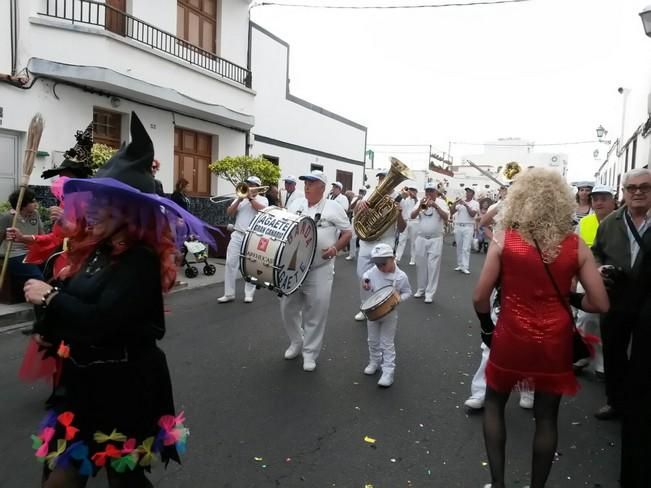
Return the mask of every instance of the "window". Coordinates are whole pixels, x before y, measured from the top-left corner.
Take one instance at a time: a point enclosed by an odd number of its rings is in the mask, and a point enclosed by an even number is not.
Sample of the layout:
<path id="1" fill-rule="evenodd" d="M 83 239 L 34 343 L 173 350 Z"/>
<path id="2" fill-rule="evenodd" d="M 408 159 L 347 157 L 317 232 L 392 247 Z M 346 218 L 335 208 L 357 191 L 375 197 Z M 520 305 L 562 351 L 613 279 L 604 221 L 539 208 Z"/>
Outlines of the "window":
<path id="1" fill-rule="evenodd" d="M 632 146 L 631 165 L 631 169 L 635 169 L 636 165 L 637 143 L 637 138 L 633 140 Z"/>
<path id="2" fill-rule="evenodd" d="M 319 165 L 319 164 L 312 163 L 310 167 L 310 171 L 319 170 L 319 171 L 323 171 L 323 165 Z"/>
<path id="3" fill-rule="evenodd" d="M 273 164 L 277 166 L 279 166 L 279 158 L 277 157 L 264 154 L 263 153 L 262 157 Z"/>
<path id="4" fill-rule="evenodd" d="M 177 36 L 182 39 L 202 49 L 211 53 L 216 54 L 218 4 L 218 0 L 177 0 Z"/>
<path id="5" fill-rule="evenodd" d="M 104 144 L 113 148 L 118 149 L 121 144 L 122 114 L 98 108 L 93 108 L 93 134 L 94 142 L 97 143 Z"/>
<path id="6" fill-rule="evenodd" d="M 175 181 L 182 177 L 186 179 L 189 183 L 187 190 L 190 195 L 199 196 L 210 196 L 211 174 L 208 167 L 211 162 L 212 154 L 212 136 L 210 135 L 186 129 L 175 128 L 174 151 L 174 170 Z"/>
<path id="7" fill-rule="evenodd" d="M 352 189 L 353 173 L 348 171 L 336 170 L 336 180 L 342 183 L 344 192 Z"/>

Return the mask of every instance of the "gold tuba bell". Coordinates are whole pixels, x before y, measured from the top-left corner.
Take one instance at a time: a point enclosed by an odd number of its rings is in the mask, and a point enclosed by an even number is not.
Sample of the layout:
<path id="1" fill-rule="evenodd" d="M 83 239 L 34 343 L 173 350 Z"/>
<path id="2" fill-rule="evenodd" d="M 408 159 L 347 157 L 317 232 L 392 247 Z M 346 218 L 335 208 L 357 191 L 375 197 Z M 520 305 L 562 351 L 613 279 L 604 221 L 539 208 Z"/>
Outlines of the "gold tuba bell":
<path id="1" fill-rule="evenodd" d="M 390 195 L 394 188 L 401 182 L 411 178 L 411 174 L 408 167 L 396 158 L 391 157 L 391 166 L 387 175 L 384 179 L 375 189 L 367 201 L 369 209 L 355 216 L 354 221 L 355 232 L 359 238 L 365 241 L 372 241 L 378 239 L 388 228 L 394 224 L 400 211 L 395 204 L 394 200 Z"/>

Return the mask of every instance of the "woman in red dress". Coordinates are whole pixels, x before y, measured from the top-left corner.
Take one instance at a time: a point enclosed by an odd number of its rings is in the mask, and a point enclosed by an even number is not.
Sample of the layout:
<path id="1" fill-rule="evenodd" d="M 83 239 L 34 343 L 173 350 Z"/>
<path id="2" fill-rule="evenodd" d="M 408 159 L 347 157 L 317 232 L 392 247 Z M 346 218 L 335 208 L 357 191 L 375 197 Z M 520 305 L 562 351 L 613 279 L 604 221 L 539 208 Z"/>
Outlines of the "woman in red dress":
<path id="1" fill-rule="evenodd" d="M 608 297 L 590 251 L 573 231 L 574 198 L 565 180 L 554 170 L 530 169 L 519 176 L 510 189 L 502 209 L 500 226 L 490 246 L 473 298 L 482 329 L 482 338 L 491 348 L 487 370 L 487 389 L 485 402 L 484 433 L 492 480 L 491 488 L 505 488 L 504 476 L 506 431 L 504 409 L 513 388 L 523 384 L 535 391 L 534 410 L 536 425 L 534 440 L 531 488 L 544 488 L 549 473 L 557 443 L 557 415 L 562 395 L 576 394 L 578 384 L 573 372 L 572 336 L 574 327 L 569 310 L 570 303 L 587 311 L 601 313 L 608 309 Z M 491 322 L 489 298 L 499 280 L 501 287 L 501 311 L 496 327 Z M 576 275 L 585 288 L 585 295 L 571 294 L 571 282 Z"/>

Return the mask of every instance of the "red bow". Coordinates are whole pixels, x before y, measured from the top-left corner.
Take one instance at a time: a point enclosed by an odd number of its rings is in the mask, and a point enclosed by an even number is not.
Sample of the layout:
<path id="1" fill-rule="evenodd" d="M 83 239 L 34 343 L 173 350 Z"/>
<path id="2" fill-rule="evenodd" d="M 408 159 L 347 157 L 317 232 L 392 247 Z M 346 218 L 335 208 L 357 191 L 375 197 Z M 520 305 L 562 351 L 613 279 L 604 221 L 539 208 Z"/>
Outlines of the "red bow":
<path id="1" fill-rule="evenodd" d="M 117 458 L 121 457 L 121 451 L 112 444 L 107 444 L 105 451 L 101 451 L 94 454 L 91 459 L 95 464 L 96 466 L 101 467 L 106 464 L 107 457 L 113 458 Z"/>
<path id="2" fill-rule="evenodd" d="M 57 419 L 65 428 L 65 440 L 69 441 L 74 438 L 79 429 L 71 425 L 74 418 L 74 414 L 70 411 L 66 411 L 58 416 Z"/>

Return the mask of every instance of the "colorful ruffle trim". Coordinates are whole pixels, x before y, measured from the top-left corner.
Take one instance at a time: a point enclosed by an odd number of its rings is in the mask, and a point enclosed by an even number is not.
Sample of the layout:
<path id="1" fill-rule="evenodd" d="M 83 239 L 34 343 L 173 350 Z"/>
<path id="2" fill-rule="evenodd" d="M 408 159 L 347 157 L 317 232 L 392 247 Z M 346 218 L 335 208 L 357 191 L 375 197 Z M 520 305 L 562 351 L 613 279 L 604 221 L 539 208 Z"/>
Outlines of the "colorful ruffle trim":
<path id="1" fill-rule="evenodd" d="M 182 423 L 186 420 L 182 411 L 178 416 L 164 415 L 158 421 L 159 431 L 157 435 L 146 438 L 138 445 L 136 438 L 128 438 L 114 429 L 109 435 L 99 431 L 92 436 L 96 444 L 105 444 L 104 450 L 97 452 L 90 456 L 88 445 L 82 440 L 75 441 L 79 430 L 73 426 L 74 414 L 68 411 L 58 415 L 50 410 L 40 426 L 40 434 L 31 436 L 37 459 L 42 463 L 46 462 L 50 470 L 69 467 L 71 461 L 75 461 L 82 476 L 91 476 L 95 470 L 110 464 L 111 468 L 120 473 L 130 470 L 134 470 L 137 466 L 148 467 L 155 461 L 165 447 L 174 446 L 180 455 L 186 451 L 187 438 L 190 432 Z M 54 438 L 57 427 L 63 434 L 62 438 Z"/>

